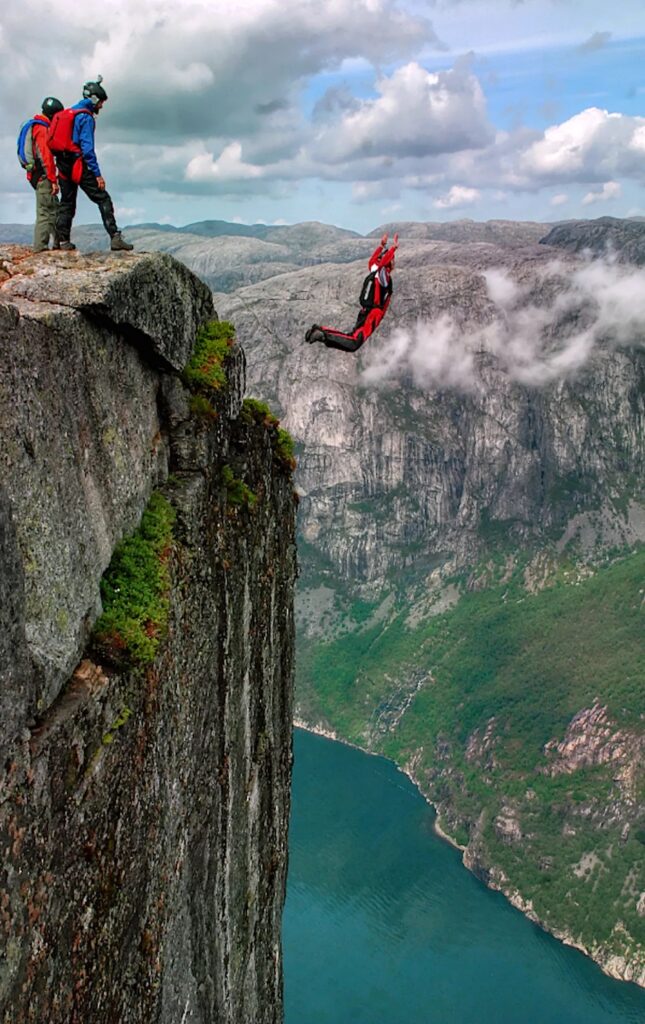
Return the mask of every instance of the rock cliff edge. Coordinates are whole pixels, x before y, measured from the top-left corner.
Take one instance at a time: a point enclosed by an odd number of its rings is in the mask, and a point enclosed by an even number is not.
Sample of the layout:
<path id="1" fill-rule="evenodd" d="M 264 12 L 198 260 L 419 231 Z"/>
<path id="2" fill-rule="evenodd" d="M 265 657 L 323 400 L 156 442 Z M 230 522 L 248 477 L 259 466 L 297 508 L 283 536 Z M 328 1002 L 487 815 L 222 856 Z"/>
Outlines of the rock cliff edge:
<path id="1" fill-rule="evenodd" d="M 54 254 L 35 256 L 13 246 L 0 251 L 0 573 L 0 836 L 3 858 L 0 898 L 0 1020 L 106 1024 L 202 1022 L 277 1024 L 282 1018 L 280 926 L 286 871 L 293 690 L 294 495 L 288 463 L 276 447 L 274 426 L 243 407 L 245 364 L 242 348 L 231 344 L 222 362 L 223 384 L 198 403 L 181 378 L 200 326 L 215 317 L 209 288 L 170 256 Z M 153 659 L 101 658 L 93 631 L 102 609 L 101 582 L 121 542 L 133 534 L 155 494 L 175 523 L 161 554 L 167 581 L 167 627 L 145 626 L 150 639 L 160 642 Z"/>

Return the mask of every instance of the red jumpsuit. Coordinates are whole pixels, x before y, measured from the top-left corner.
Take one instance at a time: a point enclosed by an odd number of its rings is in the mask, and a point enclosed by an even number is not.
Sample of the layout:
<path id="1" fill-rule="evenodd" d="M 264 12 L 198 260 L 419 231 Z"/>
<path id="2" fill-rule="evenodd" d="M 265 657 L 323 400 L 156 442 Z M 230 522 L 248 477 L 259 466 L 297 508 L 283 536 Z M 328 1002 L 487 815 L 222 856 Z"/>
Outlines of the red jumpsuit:
<path id="1" fill-rule="evenodd" d="M 380 243 L 368 261 L 369 270 L 375 274 L 372 302 L 368 308 L 361 307 L 354 327 L 351 333 L 344 333 L 332 327 L 315 325 L 306 334 L 307 341 L 321 341 L 328 347 L 350 352 L 356 352 L 380 324 L 389 306 L 392 292 L 391 273 L 391 266 L 397 246 L 387 249 Z"/>

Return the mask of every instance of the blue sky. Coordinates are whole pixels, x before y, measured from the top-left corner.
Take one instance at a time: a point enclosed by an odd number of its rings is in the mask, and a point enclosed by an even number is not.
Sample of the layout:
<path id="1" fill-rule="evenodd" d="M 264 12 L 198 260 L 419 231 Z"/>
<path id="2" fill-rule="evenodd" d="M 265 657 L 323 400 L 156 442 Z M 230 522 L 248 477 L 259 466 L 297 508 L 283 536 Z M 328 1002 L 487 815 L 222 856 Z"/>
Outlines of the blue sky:
<path id="1" fill-rule="evenodd" d="M 549 221 L 569 217 L 645 215 L 645 20 L 642 0 L 623 0 L 610 11 L 595 0 L 499 0 L 495 3 L 467 0 L 241 0 L 233 7 L 222 0 L 157 0 L 153 3 L 107 0 L 99 25 L 81 24 L 72 0 L 31 0 L 26 4 L 10 0 L 0 28 L 0 221 L 30 221 L 34 202 L 14 157 L 16 128 L 51 93 L 70 105 L 78 99 L 83 81 L 102 72 L 110 98 L 96 125 L 100 164 L 123 224 L 152 220 L 178 224 L 210 218 L 269 223 L 320 219 L 364 232 L 386 221 L 507 218 Z M 96 221 L 96 211 L 83 198 L 79 205 L 78 222 Z"/>

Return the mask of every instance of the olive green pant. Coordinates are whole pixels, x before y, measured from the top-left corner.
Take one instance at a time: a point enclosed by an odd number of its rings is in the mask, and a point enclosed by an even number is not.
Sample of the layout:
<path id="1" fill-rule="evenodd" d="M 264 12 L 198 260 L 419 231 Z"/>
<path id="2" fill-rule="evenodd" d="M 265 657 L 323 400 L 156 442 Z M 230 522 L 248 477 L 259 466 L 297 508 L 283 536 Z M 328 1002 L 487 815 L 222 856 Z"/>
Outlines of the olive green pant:
<path id="1" fill-rule="evenodd" d="M 55 231 L 58 206 L 58 200 L 51 190 L 51 182 L 46 178 L 41 178 L 36 187 L 36 220 L 34 232 L 34 251 L 46 250 L 49 246 L 50 235 L 55 239 Z"/>

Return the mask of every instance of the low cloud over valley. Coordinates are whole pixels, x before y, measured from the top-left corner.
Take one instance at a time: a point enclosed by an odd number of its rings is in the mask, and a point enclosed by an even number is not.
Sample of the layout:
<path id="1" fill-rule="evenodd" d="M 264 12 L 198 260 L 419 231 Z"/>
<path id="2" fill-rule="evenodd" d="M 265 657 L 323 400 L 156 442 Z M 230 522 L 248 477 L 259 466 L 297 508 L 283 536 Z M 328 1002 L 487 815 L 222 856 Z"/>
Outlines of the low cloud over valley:
<path id="1" fill-rule="evenodd" d="M 361 378 L 364 384 L 374 386 L 393 386 L 404 377 L 411 377 L 420 388 L 472 390 L 485 386 L 479 369 L 483 358 L 492 356 L 503 371 L 520 384 L 541 387 L 576 375 L 589 361 L 599 346 L 638 347 L 645 346 L 645 271 L 605 259 L 574 266 L 557 260 L 544 266 L 533 281 L 518 283 L 507 270 L 490 269 L 483 274 L 490 308 L 484 324 L 472 327 L 445 313 L 431 321 L 419 320 L 412 328 L 399 328 L 375 341 L 366 352 Z"/>

